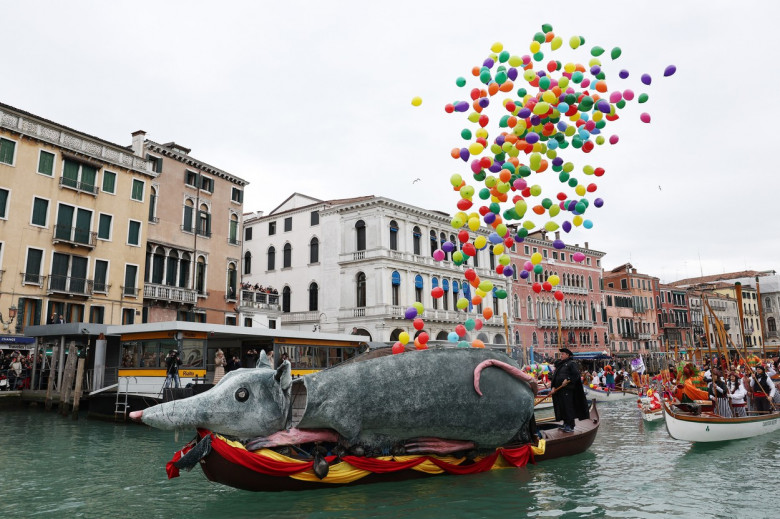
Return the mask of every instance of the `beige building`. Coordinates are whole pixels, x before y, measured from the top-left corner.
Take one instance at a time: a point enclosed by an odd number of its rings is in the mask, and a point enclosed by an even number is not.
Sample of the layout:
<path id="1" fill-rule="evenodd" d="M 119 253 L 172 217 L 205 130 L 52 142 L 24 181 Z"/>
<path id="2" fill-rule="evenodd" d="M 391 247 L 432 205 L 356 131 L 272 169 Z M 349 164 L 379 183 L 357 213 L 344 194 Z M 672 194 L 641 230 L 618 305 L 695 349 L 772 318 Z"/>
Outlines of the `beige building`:
<path id="1" fill-rule="evenodd" d="M 2 335 L 22 335 L 26 326 L 44 324 L 61 316 L 67 322 L 89 322 L 111 324 L 140 322 L 142 314 L 142 288 L 152 186 L 158 176 L 150 161 L 128 149 L 0 103 L 0 311 L 2 315 Z"/>
<path id="2" fill-rule="evenodd" d="M 191 150 L 174 142 L 162 144 L 146 139 L 143 130 L 133 133 L 133 150 L 150 161 L 157 176 L 151 184 L 143 295 L 144 303 L 144 323 L 178 320 L 252 326 L 252 322 L 239 322 L 238 303 L 242 253 L 241 233 L 243 209 L 243 191 L 248 182 L 191 156 Z"/>

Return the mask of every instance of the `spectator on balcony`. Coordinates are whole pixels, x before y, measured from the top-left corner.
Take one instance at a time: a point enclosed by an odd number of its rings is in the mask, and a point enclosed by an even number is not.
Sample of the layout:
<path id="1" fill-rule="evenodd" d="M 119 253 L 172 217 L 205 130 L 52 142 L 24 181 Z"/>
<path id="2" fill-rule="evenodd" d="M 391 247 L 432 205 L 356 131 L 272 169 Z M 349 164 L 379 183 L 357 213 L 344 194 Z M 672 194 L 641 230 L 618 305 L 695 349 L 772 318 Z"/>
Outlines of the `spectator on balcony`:
<path id="1" fill-rule="evenodd" d="M 57 313 L 53 311 L 50 316 L 48 320 L 47 319 L 47 324 L 53 324 L 57 323 L 58 319 L 58 317 Z"/>

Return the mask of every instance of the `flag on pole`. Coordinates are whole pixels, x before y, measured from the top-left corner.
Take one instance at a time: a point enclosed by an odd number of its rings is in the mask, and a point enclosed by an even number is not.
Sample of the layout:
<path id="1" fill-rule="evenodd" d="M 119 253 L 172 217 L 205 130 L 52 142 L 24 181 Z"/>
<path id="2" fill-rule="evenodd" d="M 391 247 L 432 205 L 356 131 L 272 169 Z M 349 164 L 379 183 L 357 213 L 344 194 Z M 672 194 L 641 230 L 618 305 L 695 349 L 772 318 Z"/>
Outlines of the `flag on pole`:
<path id="1" fill-rule="evenodd" d="M 631 365 L 632 371 L 636 372 L 640 374 L 644 374 L 646 368 L 645 367 L 642 357 L 641 356 L 639 357 L 631 360 Z"/>

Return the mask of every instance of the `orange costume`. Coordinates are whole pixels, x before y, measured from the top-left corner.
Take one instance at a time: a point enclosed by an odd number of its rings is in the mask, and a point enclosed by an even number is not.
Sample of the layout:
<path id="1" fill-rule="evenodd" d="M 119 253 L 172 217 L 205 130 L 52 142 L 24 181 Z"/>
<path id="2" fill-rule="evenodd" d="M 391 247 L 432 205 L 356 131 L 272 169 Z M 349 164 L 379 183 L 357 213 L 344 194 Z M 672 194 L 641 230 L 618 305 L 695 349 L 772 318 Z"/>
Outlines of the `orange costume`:
<path id="1" fill-rule="evenodd" d="M 708 392 L 697 387 L 703 384 L 702 376 L 695 376 L 694 373 L 695 368 L 691 364 L 687 364 L 683 369 L 683 374 L 679 379 L 676 387 L 675 398 L 681 402 L 690 402 L 696 400 L 709 400 L 709 396 Z"/>

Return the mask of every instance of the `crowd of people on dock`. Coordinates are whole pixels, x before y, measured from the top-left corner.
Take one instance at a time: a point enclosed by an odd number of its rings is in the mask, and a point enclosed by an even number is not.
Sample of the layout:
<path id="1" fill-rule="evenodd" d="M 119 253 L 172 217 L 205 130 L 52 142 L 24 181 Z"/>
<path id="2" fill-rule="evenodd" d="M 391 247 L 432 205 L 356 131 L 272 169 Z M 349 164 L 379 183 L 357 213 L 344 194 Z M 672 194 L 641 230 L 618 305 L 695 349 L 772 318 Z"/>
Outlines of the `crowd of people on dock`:
<path id="1" fill-rule="evenodd" d="M 16 350 L 8 352 L 0 351 L 0 390 L 11 390 L 30 389 L 31 379 L 34 361 L 33 354 L 30 352 Z M 42 355 L 39 353 L 38 368 L 40 370 L 42 366 Z"/>

